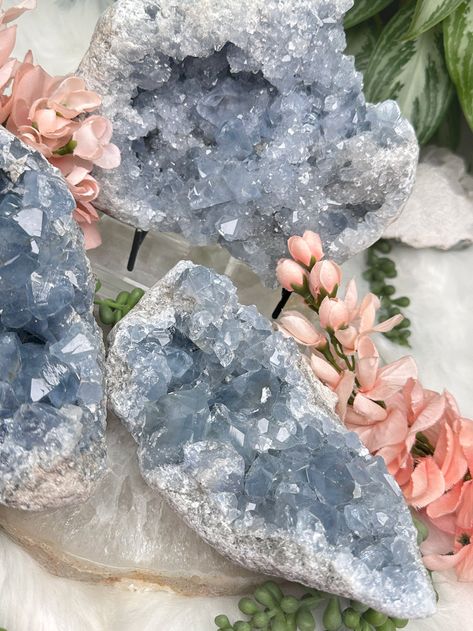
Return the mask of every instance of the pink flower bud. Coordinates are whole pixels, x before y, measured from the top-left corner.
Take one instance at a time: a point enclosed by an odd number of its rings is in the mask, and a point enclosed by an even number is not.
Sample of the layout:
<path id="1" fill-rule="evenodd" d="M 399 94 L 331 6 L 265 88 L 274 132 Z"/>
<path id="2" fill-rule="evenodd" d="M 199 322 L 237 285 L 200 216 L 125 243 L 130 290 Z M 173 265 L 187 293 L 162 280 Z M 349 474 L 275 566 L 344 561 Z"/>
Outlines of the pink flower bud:
<path id="1" fill-rule="evenodd" d="M 339 266 L 332 261 L 326 260 L 317 262 L 310 273 L 309 280 L 309 285 L 311 293 L 315 296 L 323 290 L 328 294 L 331 295 L 341 283 L 342 272 Z"/>
<path id="2" fill-rule="evenodd" d="M 282 287 L 289 291 L 294 291 L 295 288 L 301 287 L 304 285 L 304 281 L 307 277 L 307 274 L 303 268 L 296 262 L 290 259 L 283 259 L 278 262 L 276 272 L 277 280 Z"/>
<path id="3" fill-rule="evenodd" d="M 299 236 L 291 236 L 288 241 L 288 247 L 290 254 L 294 260 L 304 265 L 309 266 L 311 262 L 312 256 L 311 250 L 309 246 L 303 238 Z"/>
<path id="4" fill-rule="evenodd" d="M 312 255 L 317 261 L 321 260 L 324 256 L 324 254 L 321 240 L 319 235 L 312 231 L 308 230 L 303 233 L 303 239 L 309 247 Z"/>
<path id="5" fill-rule="evenodd" d="M 320 307 L 319 314 L 321 326 L 325 329 L 333 331 L 337 331 L 342 328 L 348 326 L 349 314 L 347 307 L 343 301 L 326 297 L 322 302 Z"/>
<path id="6" fill-rule="evenodd" d="M 298 312 L 289 310 L 283 313 L 277 322 L 283 333 L 287 333 L 301 344 L 308 346 L 317 346 L 325 343 L 325 338 L 304 315 Z"/>

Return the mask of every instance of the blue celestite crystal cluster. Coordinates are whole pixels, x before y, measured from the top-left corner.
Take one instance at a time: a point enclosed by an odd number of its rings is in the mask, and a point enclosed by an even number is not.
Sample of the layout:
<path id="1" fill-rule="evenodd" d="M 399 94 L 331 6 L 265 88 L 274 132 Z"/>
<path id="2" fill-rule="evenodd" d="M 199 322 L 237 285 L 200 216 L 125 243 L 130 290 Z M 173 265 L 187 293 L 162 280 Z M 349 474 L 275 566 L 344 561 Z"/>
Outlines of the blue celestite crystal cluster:
<path id="1" fill-rule="evenodd" d="M 274 264 L 285 251 L 287 238 L 309 228 L 320 233 L 329 256 L 342 261 L 373 243 L 400 211 L 411 189 L 418 152 L 414 133 L 394 102 L 366 105 L 359 75 L 355 72 L 353 59 L 344 55 L 343 15 L 353 3 L 349 0 L 135 0 L 118 0 L 103 16 L 80 70 L 90 85 L 104 93 L 103 113 L 114 122 L 114 140 L 123 152 L 120 168 L 102 173 L 102 205 L 107 212 L 138 227 L 180 233 L 193 244 L 221 243 L 236 257 L 246 261 L 269 284 L 274 283 Z"/>
<path id="2" fill-rule="evenodd" d="M 0 502 L 26 509 L 43 509 L 86 498 L 104 467 L 104 437 L 105 415 L 103 379 L 103 343 L 92 314 L 93 298 L 93 280 L 84 251 L 82 236 L 72 216 L 75 204 L 62 177 L 41 155 L 28 148 L 2 128 L 0 138 Z"/>
<path id="3" fill-rule="evenodd" d="M 141 303 L 112 331 L 107 373 L 111 406 L 137 440 L 141 472 L 149 484 L 158 489 L 187 523 L 220 552 L 251 569 L 283 577 L 357 599 L 391 615 L 419 617 L 433 613 L 435 600 L 429 579 L 419 557 L 415 529 L 401 493 L 381 459 L 372 458 L 356 436 L 342 428 L 333 411 L 333 395 L 317 381 L 294 342 L 273 331 L 270 323 L 253 308 L 239 305 L 233 283 L 206 268 L 182 261 L 142 299 Z"/>

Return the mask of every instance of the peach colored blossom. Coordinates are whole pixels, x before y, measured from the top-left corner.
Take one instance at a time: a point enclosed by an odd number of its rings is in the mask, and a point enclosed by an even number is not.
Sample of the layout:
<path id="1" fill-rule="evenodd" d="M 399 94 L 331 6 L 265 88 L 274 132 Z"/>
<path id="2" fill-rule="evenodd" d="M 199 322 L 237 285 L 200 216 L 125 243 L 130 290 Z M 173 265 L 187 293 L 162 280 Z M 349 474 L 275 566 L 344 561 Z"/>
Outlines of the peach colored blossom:
<path id="1" fill-rule="evenodd" d="M 459 581 L 464 582 L 469 582 L 473 581 L 473 543 L 470 543 L 473 532 L 473 528 L 467 529 L 458 529 L 455 534 L 454 554 L 441 555 L 439 554 L 429 554 L 423 557 L 423 561 L 427 568 L 433 571 L 443 571 L 454 568 Z"/>
<path id="2" fill-rule="evenodd" d="M 337 331 L 342 328 L 347 326 L 349 318 L 349 312 L 344 302 L 339 299 L 325 297 L 320 306 L 319 313 L 320 323 L 322 327 L 330 332 Z"/>
<path id="3" fill-rule="evenodd" d="M 374 332 L 387 332 L 391 330 L 404 319 L 400 313 L 376 325 L 376 314 L 380 307 L 380 301 L 374 294 L 368 293 L 363 299 L 359 309 L 360 322 L 359 323 L 359 331 L 360 335 L 367 335 Z"/>
<path id="4" fill-rule="evenodd" d="M 120 163 L 120 153 L 118 147 L 110 143 L 112 132 L 112 125 L 106 118 L 99 116 L 89 116 L 81 125 L 73 135 L 73 139 L 77 144 L 74 150 L 73 154 L 81 158 L 92 161 L 96 165 L 106 169 L 116 168 Z"/>
<path id="5" fill-rule="evenodd" d="M 291 255 L 294 260 L 308 267 L 312 265 L 317 261 L 323 258 L 324 254 L 323 253 L 322 244 L 319 235 L 311 231 L 305 231 L 302 237 L 296 236 L 290 237 L 288 241 L 288 248 Z"/>
<path id="6" fill-rule="evenodd" d="M 288 241 L 288 249 L 291 256 L 295 261 L 304 265 L 308 267 L 310 265 L 312 257 L 313 256 L 310 248 L 306 241 L 302 237 L 298 236 L 291 236 Z"/>
<path id="7" fill-rule="evenodd" d="M 79 202 L 77 207 L 74 212 L 74 218 L 78 223 L 84 235 L 85 249 L 93 249 L 101 245 L 102 242 L 99 230 L 98 229 L 96 223 L 99 219 L 99 217 L 94 207 L 89 203 Z"/>
<path id="8" fill-rule="evenodd" d="M 295 339 L 299 343 L 306 346 L 317 346 L 326 344 L 326 339 L 314 326 L 307 318 L 297 311 L 288 310 L 282 314 L 278 321 L 278 325 L 282 332 L 286 333 Z"/>
<path id="9" fill-rule="evenodd" d="M 409 481 L 403 488 L 403 492 L 407 502 L 418 509 L 425 507 L 442 496 L 446 490 L 445 485 L 445 479 L 439 467 L 432 456 L 426 456 L 420 460 L 415 468 Z"/>
<path id="10" fill-rule="evenodd" d="M 75 118 L 81 114 L 91 112 L 95 110 L 101 105 L 102 99 L 97 93 L 87 90 L 85 82 L 82 78 L 74 76 L 68 76 L 61 81 L 47 98 L 47 106 L 57 112 L 63 117 L 69 119 Z"/>
<path id="11" fill-rule="evenodd" d="M 347 370 L 338 372 L 328 361 L 317 355 L 313 354 L 310 359 L 313 372 L 320 380 L 337 394 L 338 398 L 338 402 L 336 408 L 337 413 L 343 421 L 347 413 L 348 405 L 348 401 L 353 391 L 355 381 L 355 377 L 352 372 Z"/>
<path id="12" fill-rule="evenodd" d="M 0 10 L 0 24 L 5 24 L 10 22 L 16 19 L 20 16 L 25 12 L 36 8 L 36 0 L 22 0 L 17 4 L 5 10 Z M 0 0 L 0 6 L 4 3 Z"/>
<path id="13" fill-rule="evenodd" d="M 365 337 L 359 342 L 358 353 L 358 360 L 356 368 L 356 374 L 359 384 L 359 390 L 365 397 L 374 401 L 383 401 L 387 399 L 402 388 L 408 380 L 417 378 L 417 367 L 412 357 L 408 356 L 402 358 L 390 364 L 380 367 L 379 354 L 374 344 L 370 338 Z"/>
<path id="14" fill-rule="evenodd" d="M 310 230 L 306 230 L 302 237 L 309 247 L 312 255 L 315 259 L 317 261 L 321 260 L 324 256 L 323 247 L 320 237 L 318 234 Z"/>
<path id="15" fill-rule="evenodd" d="M 341 283 L 342 273 L 341 269 L 335 262 L 328 260 L 324 260 L 316 263 L 309 275 L 309 285 L 311 293 L 315 296 L 323 291 L 330 295 L 334 293 Z"/>
<path id="16" fill-rule="evenodd" d="M 281 259 L 277 265 L 276 273 L 277 279 L 280 285 L 289 291 L 294 291 L 295 288 L 301 288 L 304 284 L 307 278 L 307 272 L 296 262 L 290 259 Z"/>

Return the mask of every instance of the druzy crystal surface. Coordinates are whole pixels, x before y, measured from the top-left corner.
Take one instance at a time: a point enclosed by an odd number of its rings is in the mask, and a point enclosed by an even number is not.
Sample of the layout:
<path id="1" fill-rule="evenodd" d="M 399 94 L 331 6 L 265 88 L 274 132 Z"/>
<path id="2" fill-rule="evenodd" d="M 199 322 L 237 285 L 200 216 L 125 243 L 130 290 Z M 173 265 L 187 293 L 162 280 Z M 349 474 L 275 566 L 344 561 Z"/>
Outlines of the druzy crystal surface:
<path id="1" fill-rule="evenodd" d="M 85 498 L 104 467 L 104 436 L 103 343 L 92 314 L 94 284 L 84 251 L 81 233 L 72 216 L 75 204 L 62 177 L 39 155 L 1 128 L 0 138 L 0 502 L 26 509 L 41 509 L 60 505 Z"/>
<path id="2" fill-rule="evenodd" d="M 80 69 L 89 84 L 104 96 L 103 113 L 114 122 L 114 140 L 122 150 L 122 164 L 118 169 L 101 173 L 102 207 L 116 217 L 141 228 L 181 233 L 194 244 L 221 243 L 236 257 L 246 261 L 269 284 L 273 284 L 275 262 L 285 251 L 287 238 L 309 228 L 320 233 L 329 256 L 340 261 L 372 244 L 399 212 L 411 189 L 418 149 L 413 131 L 392 101 L 373 106 L 366 104 L 352 58 L 343 55 L 345 40 L 342 21 L 351 0 L 191 0 L 119 0 L 103 15 Z"/>
<path id="3" fill-rule="evenodd" d="M 400 491 L 381 460 L 372 458 L 353 433 L 347 432 L 333 413 L 333 395 L 317 381 L 294 342 L 273 331 L 271 324 L 253 307 L 240 306 L 232 281 L 205 268 L 182 261 L 141 300 L 140 304 L 113 330 L 106 368 L 111 406 L 137 440 L 140 469 L 146 481 L 161 492 L 167 501 L 200 536 L 229 558 L 253 570 L 279 576 L 358 599 L 395 616 L 420 617 L 434 612 L 434 596 L 416 545 L 416 532 Z"/>

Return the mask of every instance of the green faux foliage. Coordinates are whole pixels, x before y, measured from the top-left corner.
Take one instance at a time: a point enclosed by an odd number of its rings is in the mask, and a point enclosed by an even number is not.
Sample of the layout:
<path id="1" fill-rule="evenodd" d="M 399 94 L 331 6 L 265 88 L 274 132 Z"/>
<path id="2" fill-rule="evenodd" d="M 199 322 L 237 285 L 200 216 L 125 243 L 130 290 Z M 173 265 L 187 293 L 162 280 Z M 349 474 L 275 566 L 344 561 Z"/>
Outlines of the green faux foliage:
<path id="1" fill-rule="evenodd" d="M 239 601 L 238 608 L 248 620 L 238 620 L 232 624 L 227 616 L 223 614 L 217 615 L 214 621 L 219 631 L 314 631 L 318 628 L 314 614 L 314 610 L 320 610 L 324 631 L 393 631 L 404 628 L 408 625 L 408 620 L 388 616 L 358 602 L 300 586 L 305 592 L 301 598 L 290 595 L 285 595 L 278 584 L 270 580 L 256 588 L 252 596 L 246 596 Z"/>
<path id="2" fill-rule="evenodd" d="M 101 324 L 112 326 L 118 323 L 132 308 L 138 304 L 145 292 L 140 288 L 134 288 L 131 292 L 125 291 L 120 292 L 115 299 L 99 298 L 97 295 L 101 287 L 101 282 L 97 281 L 95 292 L 96 292 L 96 297 L 93 303 L 99 306 L 98 317 Z"/>
<path id="3" fill-rule="evenodd" d="M 354 55 L 356 68 L 364 74 L 365 92 L 368 101 L 375 102 L 393 98 L 397 101 L 404 116 L 412 123 L 420 144 L 424 145 L 431 141 L 454 150 L 458 146 L 461 110 L 473 130 L 473 0 L 355 0 L 354 7 L 346 14 L 345 23 L 347 39 L 347 54 Z"/>
<path id="4" fill-rule="evenodd" d="M 411 300 L 405 296 L 397 297 L 393 280 L 397 275 L 397 270 L 394 261 L 386 256 L 392 251 L 391 243 L 387 240 L 382 239 L 367 250 L 367 267 L 362 277 L 368 281 L 371 292 L 378 296 L 381 302 L 381 308 L 378 313 L 378 320 L 381 322 L 391 317 L 402 313 L 401 309 L 409 306 Z M 409 319 L 405 318 L 396 327 L 383 335 L 391 341 L 401 346 L 410 347 L 409 339 L 411 335 Z"/>

